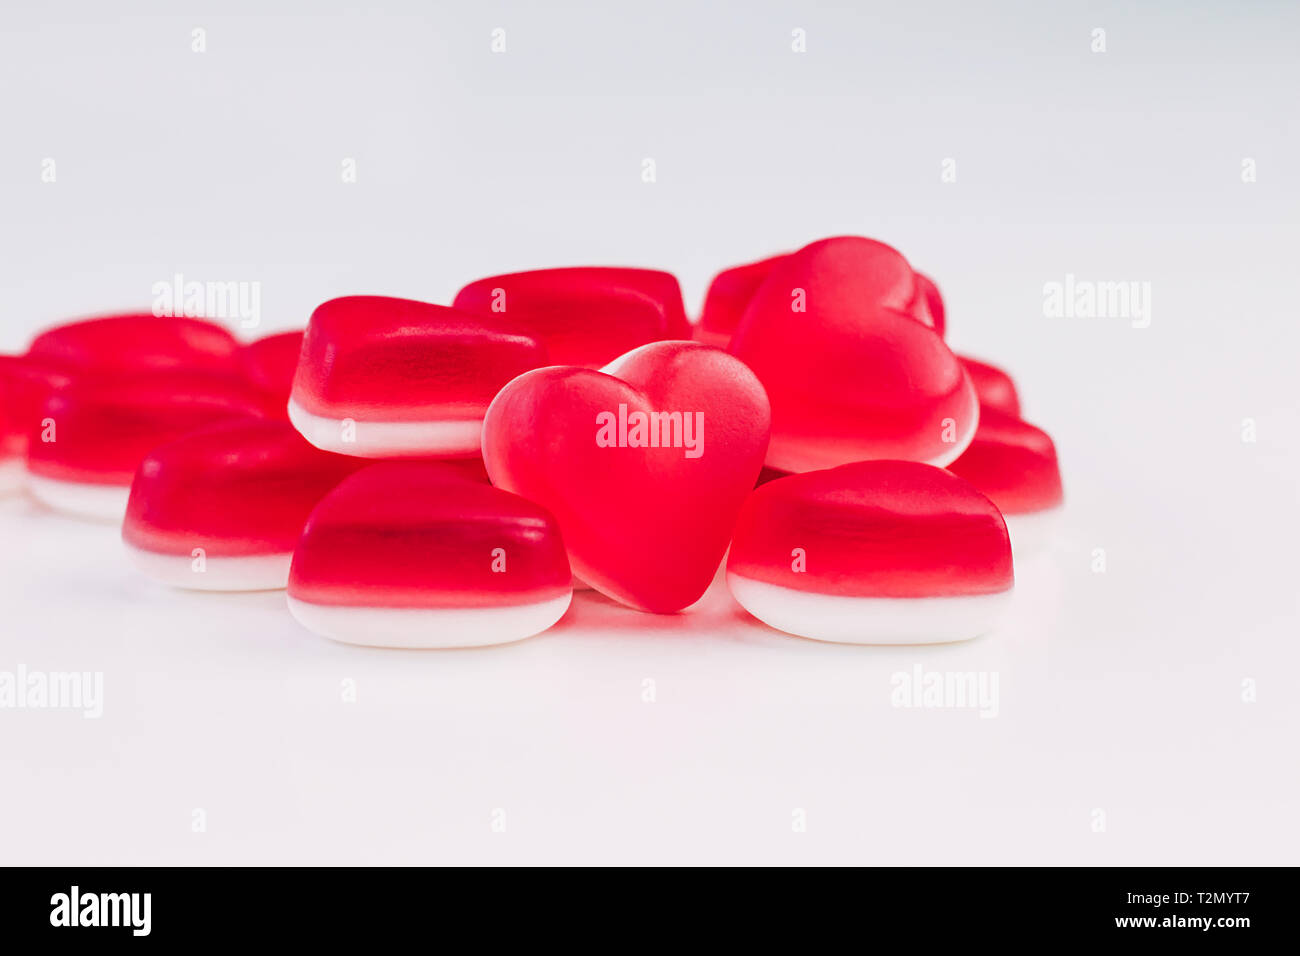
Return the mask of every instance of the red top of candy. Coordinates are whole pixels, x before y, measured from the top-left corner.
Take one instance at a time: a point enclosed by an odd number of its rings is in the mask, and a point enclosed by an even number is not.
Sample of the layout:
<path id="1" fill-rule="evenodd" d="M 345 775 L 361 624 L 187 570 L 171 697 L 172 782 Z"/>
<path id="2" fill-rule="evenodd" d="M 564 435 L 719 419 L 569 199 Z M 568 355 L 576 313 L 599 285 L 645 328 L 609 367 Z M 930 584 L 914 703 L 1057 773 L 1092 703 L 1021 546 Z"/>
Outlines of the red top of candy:
<path id="1" fill-rule="evenodd" d="M 69 369 L 136 374 L 141 372 L 191 370 L 215 374 L 239 375 L 239 345 L 229 332 L 213 322 L 196 318 L 157 316 L 146 313 L 130 313 L 86 319 L 60 325 L 37 336 L 30 345 L 28 355 L 49 364 Z"/>
<path id="2" fill-rule="evenodd" d="M 682 337 L 689 329 L 683 330 L 684 314 L 679 286 L 670 274 L 645 270 L 583 267 L 538 270 L 488 277 L 468 284 L 457 294 L 452 307 L 468 312 L 507 319 L 542 340 L 551 363 L 599 367 L 630 349 L 648 342 Z"/>
<path id="3" fill-rule="evenodd" d="M 84 379 L 49 393 L 42 402 L 38 419 L 31 424 L 28 439 L 28 468 L 35 474 L 62 480 L 108 484 L 129 484 L 142 458 L 154 448 L 198 428 L 237 416 L 261 416 L 265 410 L 264 398 L 240 380 L 185 372 L 170 372 L 115 379 Z"/>
<path id="4" fill-rule="evenodd" d="M 995 504 L 968 483 L 944 470 L 919 463 L 900 461 L 870 461 L 780 478 L 756 488 L 739 515 L 728 560 L 728 572 L 763 582 L 809 592 L 847 596 L 912 598 L 997 593 L 1013 585 L 1012 557 L 1006 525 Z M 802 562 L 796 561 L 795 549 L 802 549 Z"/>
<path id="5" fill-rule="evenodd" d="M 501 386 L 519 373 L 546 363 L 545 350 L 537 338 L 503 320 L 474 315 L 453 308 L 411 300 L 376 296 L 351 296 L 327 301 L 314 311 L 307 329 L 292 391 L 293 400 L 309 412 L 323 416 L 375 421 L 417 421 L 443 417 L 478 418 Z"/>
<path id="6" fill-rule="evenodd" d="M 566 594 L 571 585 L 571 573 L 558 527 L 546 509 L 508 492 L 468 480 L 437 462 L 384 462 L 354 473 L 325 497 L 312 512 L 293 557 L 288 588 L 290 596 L 309 603 L 376 607 L 469 608 L 540 602 Z"/>

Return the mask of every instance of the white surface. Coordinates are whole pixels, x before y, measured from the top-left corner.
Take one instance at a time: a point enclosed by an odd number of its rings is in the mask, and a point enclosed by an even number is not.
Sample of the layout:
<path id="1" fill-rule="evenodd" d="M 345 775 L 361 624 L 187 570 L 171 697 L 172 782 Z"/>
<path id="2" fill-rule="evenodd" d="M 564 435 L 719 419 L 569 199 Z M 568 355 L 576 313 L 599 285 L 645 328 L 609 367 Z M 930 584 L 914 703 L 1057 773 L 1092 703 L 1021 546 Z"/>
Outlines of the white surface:
<path id="1" fill-rule="evenodd" d="M 1035 558 L 1051 548 L 1053 542 L 1059 535 L 1063 520 L 1064 505 L 1035 512 L 1004 515 L 1013 554 L 1017 558 L 1023 560 Z"/>
<path id="2" fill-rule="evenodd" d="M 966 641 L 990 632 L 1011 603 L 1013 588 L 998 594 L 946 597 L 910 598 L 882 598 L 841 596 L 802 591 L 755 580 L 735 573 L 727 575 L 728 590 L 742 607 L 764 623 L 790 634 L 827 642 L 862 645 L 915 645 Z"/>
<path id="3" fill-rule="evenodd" d="M 1297 477 L 1300 142 L 1295 121 L 1297 7 L 1283 4 L 908 4 L 720 3 L 281 5 L 176 2 L 7 7 L 0 42 L 0 105 L 0 349 L 19 349 L 40 325 L 94 309 L 149 306 L 152 283 L 172 279 L 262 281 L 262 333 L 299 324 L 327 297 L 370 292 L 446 302 L 465 281 L 522 268 L 597 262 L 672 268 L 696 310 L 712 272 L 832 233 L 859 232 L 894 243 L 943 288 L 953 346 L 1013 373 L 1030 420 L 1050 431 L 1062 459 L 1067 505 L 1057 546 L 1017 574 L 1016 600 L 998 631 L 966 644 L 908 648 L 849 647 L 789 638 L 757 624 L 715 588 L 693 616 L 653 619 L 581 593 L 555 630 L 512 646 L 434 653 L 356 648 L 318 639 L 291 620 L 281 594 L 204 594 L 164 588 L 130 568 L 115 532 L 0 500 L 0 667 L 104 671 L 104 715 L 0 710 L 0 856 L 12 863 L 476 862 L 1296 863 L 1300 846 Z M 1066 276 L 1152 282 L 1153 322 L 1043 317 L 1043 284 Z M 892 707 L 893 675 L 925 669 L 998 673 L 999 714 Z M 1093 28 L 1107 29 L 1108 53 L 1089 53 Z M 491 29 L 507 30 L 508 53 L 490 53 Z M 1242 157 L 1258 162 L 1258 183 L 1241 183 Z M 343 158 L 357 160 L 357 183 L 339 182 Z M 793 28 L 807 30 L 808 53 L 790 52 Z M 190 52 L 193 28 L 207 30 L 207 53 Z M 45 157 L 57 160 L 57 183 L 39 181 Z M 946 157 L 957 160 L 957 182 L 939 181 Z M 643 158 L 656 160 L 657 182 L 642 182 Z"/>
<path id="4" fill-rule="evenodd" d="M 415 422 L 385 422 L 353 420 L 354 441 L 343 441 L 345 419 L 336 419 L 317 415 L 308 411 L 291 398 L 288 404 L 288 416 L 292 424 L 307 441 L 322 450 L 365 458 L 381 458 L 440 455 L 447 456 L 476 454 L 480 448 L 482 419 Z"/>
<path id="5" fill-rule="evenodd" d="M 314 633 L 344 643 L 371 647 L 417 649 L 460 649 L 513 643 L 535 635 L 549 628 L 562 618 L 570 605 L 572 591 L 563 596 L 541 602 L 512 606 L 466 609 L 441 608 L 431 609 L 352 607 L 322 605 L 287 597 L 288 609 L 296 620 Z"/>
<path id="6" fill-rule="evenodd" d="M 134 547 L 124 542 L 123 547 L 135 567 L 159 582 L 178 588 L 208 591 L 249 591 L 280 590 L 286 588 L 292 553 L 235 556 L 214 555 L 208 552 L 203 556 L 202 571 L 196 570 L 195 557 L 165 554 Z"/>

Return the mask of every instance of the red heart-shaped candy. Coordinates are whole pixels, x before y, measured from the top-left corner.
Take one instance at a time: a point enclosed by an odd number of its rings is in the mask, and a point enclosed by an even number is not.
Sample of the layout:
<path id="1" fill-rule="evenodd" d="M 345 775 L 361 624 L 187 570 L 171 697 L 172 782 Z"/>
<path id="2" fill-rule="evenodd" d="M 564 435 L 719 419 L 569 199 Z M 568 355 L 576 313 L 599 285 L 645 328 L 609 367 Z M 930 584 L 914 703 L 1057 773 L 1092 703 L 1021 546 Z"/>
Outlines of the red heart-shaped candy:
<path id="1" fill-rule="evenodd" d="M 750 366 L 767 390 L 772 406 L 772 436 L 767 465 L 790 473 L 821 469 L 860 460 L 901 459 L 944 465 L 955 459 L 972 439 L 978 420 L 978 399 L 964 368 L 917 307 L 925 299 L 906 260 L 892 248 L 866 238 L 842 237 L 815 242 L 777 264 L 752 298 L 728 349 Z"/>
<path id="2" fill-rule="evenodd" d="M 575 574 L 606 595 L 641 610 L 666 613 L 686 608 L 702 595 L 714 576 L 730 540 L 735 517 L 759 473 L 768 442 L 770 413 L 764 389 L 749 369 L 725 352 L 695 342 L 657 342 L 633 350 L 599 371 L 576 367 L 549 367 L 525 372 L 505 386 L 488 409 L 483 430 L 484 460 L 493 483 L 543 505 L 557 517 Z"/>

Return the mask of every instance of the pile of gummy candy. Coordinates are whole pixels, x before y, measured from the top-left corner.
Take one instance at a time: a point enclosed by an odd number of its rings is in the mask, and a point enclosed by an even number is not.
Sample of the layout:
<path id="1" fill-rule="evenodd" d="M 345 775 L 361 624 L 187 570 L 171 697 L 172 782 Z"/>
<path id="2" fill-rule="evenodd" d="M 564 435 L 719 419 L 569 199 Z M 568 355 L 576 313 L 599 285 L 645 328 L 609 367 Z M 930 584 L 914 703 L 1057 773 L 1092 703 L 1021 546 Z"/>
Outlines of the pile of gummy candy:
<path id="1" fill-rule="evenodd" d="M 1012 596 L 1014 562 L 1044 549 L 1063 502 L 1055 447 L 1046 433 L 1022 420 L 1016 386 L 1000 368 L 954 354 L 945 343 L 945 309 L 937 287 L 888 245 L 860 237 L 836 237 L 716 275 L 698 323 L 688 320 L 676 277 L 660 270 L 605 267 L 556 268 L 489 277 L 465 285 L 450 306 L 379 296 L 349 296 L 322 303 L 303 329 L 240 344 L 221 324 L 195 317 L 119 314 L 68 322 L 37 335 L 23 355 L 0 356 L 0 488 L 24 491 L 48 509 L 119 525 L 126 551 L 144 573 L 179 588 L 225 591 L 287 589 L 288 609 L 305 628 L 338 641 L 388 647 L 459 647 L 511 642 L 545 631 L 567 614 L 575 589 L 589 588 L 641 612 L 688 614 L 722 571 L 730 596 L 759 621 L 793 635 L 846 643 L 923 643 L 970 639 L 993 628 Z"/>

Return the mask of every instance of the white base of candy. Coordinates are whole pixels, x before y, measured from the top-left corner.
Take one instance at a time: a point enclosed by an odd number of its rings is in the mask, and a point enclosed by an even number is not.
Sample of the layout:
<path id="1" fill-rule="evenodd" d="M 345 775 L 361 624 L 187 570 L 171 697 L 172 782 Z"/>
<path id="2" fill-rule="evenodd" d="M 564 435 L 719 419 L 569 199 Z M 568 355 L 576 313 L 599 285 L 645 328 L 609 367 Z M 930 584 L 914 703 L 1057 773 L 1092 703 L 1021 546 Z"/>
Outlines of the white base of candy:
<path id="1" fill-rule="evenodd" d="M 349 429 L 356 441 L 344 441 L 344 419 L 315 415 L 290 398 L 287 409 L 289 420 L 308 442 L 325 451 L 365 458 L 418 457 L 457 457 L 474 455 L 480 452 L 482 419 L 411 422 L 383 422 L 354 420 Z"/>
<path id="2" fill-rule="evenodd" d="M 86 519 L 105 522 L 119 523 L 124 519 L 129 493 L 129 486 L 110 485 L 65 481 L 29 473 L 26 478 L 26 484 L 31 496 L 52 510 Z"/>
<path id="3" fill-rule="evenodd" d="M 1058 530 L 1063 509 L 1060 505 L 1053 508 L 1035 512 L 1019 514 L 1004 514 L 1011 542 L 1013 557 L 1020 559 L 1030 558 L 1049 550 Z"/>
<path id="4" fill-rule="evenodd" d="M 201 572 L 195 568 L 196 557 L 152 552 L 126 544 L 126 549 L 135 566 L 152 578 L 173 587 L 207 591 L 259 591 L 285 589 L 287 583 L 292 553 L 278 553 L 259 555 L 225 556 L 204 554 Z"/>
<path id="5" fill-rule="evenodd" d="M 480 608 L 387 608 L 320 605 L 287 597 L 290 613 L 308 630 L 340 642 L 366 646 L 397 648 L 467 648 L 514 642 L 537 634 L 549 628 L 563 617 L 573 597 L 570 592 L 550 600 L 521 605 Z"/>
<path id="6" fill-rule="evenodd" d="M 25 484 L 25 467 L 22 457 L 11 457 L 0 461 L 0 494 L 10 494 L 21 490 Z"/>
<path id="7" fill-rule="evenodd" d="M 968 640 L 990 631 L 1011 601 L 1012 590 L 989 595 L 913 598 L 884 598 L 832 595 L 807 592 L 762 582 L 729 572 L 726 583 L 737 602 L 756 618 L 781 631 L 821 641 L 855 644 L 925 644 Z"/>

